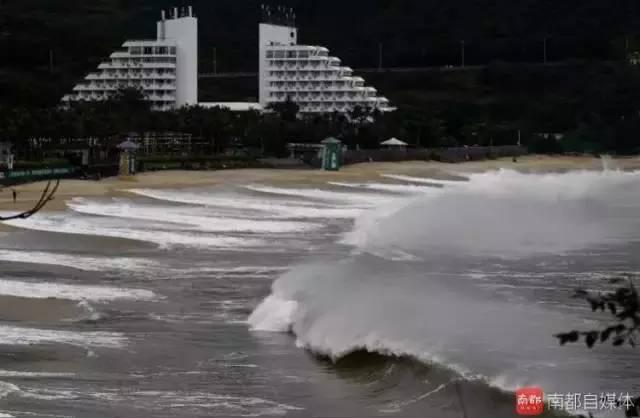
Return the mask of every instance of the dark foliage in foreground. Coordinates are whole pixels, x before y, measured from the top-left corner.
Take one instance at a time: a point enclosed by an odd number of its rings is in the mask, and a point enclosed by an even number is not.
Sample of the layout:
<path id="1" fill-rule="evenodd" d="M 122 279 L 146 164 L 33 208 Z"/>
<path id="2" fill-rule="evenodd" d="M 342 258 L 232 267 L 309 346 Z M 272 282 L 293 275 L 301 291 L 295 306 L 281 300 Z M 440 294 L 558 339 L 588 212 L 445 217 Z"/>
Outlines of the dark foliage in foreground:
<path id="1" fill-rule="evenodd" d="M 555 335 L 561 345 L 583 341 L 589 348 L 593 348 L 596 344 L 603 344 L 610 341 L 614 347 L 620 347 L 626 344 L 634 348 L 636 347 L 636 340 L 640 331 L 640 299 L 637 288 L 634 283 L 632 278 L 613 278 L 610 283 L 617 286 L 614 290 L 604 293 L 593 293 L 579 288 L 573 297 L 585 300 L 594 312 L 608 313 L 612 318 L 611 324 L 605 328 L 587 331 L 579 331 L 575 330 Z M 634 406 L 625 410 L 625 417 L 640 417 L 640 397 L 633 400 Z"/>
<path id="2" fill-rule="evenodd" d="M 18 213 L 4 216 L 0 216 L 0 221 L 7 221 L 17 219 L 26 219 L 34 215 L 44 208 L 49 201 L 53 200 L 55 194 L 59 188 L 60 180 L 56 180 L 54 181 L 48 181 L 45 187 L 42 192 L 40 197 L 33 207 L 25 211 Z"/>

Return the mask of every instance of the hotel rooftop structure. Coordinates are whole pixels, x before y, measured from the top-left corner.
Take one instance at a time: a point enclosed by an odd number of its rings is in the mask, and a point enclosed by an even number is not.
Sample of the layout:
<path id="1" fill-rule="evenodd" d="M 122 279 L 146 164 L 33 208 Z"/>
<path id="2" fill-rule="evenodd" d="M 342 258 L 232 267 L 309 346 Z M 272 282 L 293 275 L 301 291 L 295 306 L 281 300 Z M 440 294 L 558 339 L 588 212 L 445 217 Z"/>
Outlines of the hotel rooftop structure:
<path id="1" fill-rule="evenodd" d="M 129 87 L 136 88 L 142 91 L 154 110 L 167 110 L 189 105 L 198 105 L 198 23 L 191 7 L 175 8 L 168 14 L 162 10 L 161 20 L 157 22 L 157 38 L 150 40 L 130 40 L 125 42 L 120 49 L 111 54 L 109 59 L 99 65 L 97 71 L 87 75 L 83 81 L 74 87 L 73 92 L 61 98 L 63 103 L 106 100 L 117 90 Z"/>
<path id="2" fill-rule="evenodd" d="M 135 88 L 142 91 L 154 110 L 169 110 L 192 105 L 227 108 L 233 111 L 268 110 L 271 105 L 290 100 L 297 104 L 301 113 L 306 114 L 339 112 L 344 114 L 357 107 L 387 111 L 394 110 L 387 99 L 378 95 L 376 88 L 365 85 L 365 80 L 354 75 L 351 68 L 343 66 L 340 59 L 329 55 L 329 51 L 326 47 L 298 44 L 298 31 L 295 24 L 295 15 L 291 9 L 262 7 L 262 19 L 259 25 L 259 70 L 258 77 L 259 103 L 198 103 L 198 22 L 190 6 L 161 12 L 161 20 L 157 22 L 157 38 L 150 40 L 128 40 L 93 72 L 73 88 L 73 92 L 61 98 L 63 103 L 106 100 L 121 88 Z"/>
<path id="3" fill-rule="evenodd" d="M 259 26 L 259 101 L 262 108 L 267 108 L 272 104 L 290 100 L 298 104 L 301 113 L 321 113 L 346 112 L 357 107 L 389 111 L 394 109 L 390 107 L 388 99 L 377 95 L 377 91 L 374 87 L 366 86 L 363 78 L 354 75 L 351 67 L 343 66 L 339 58 L 330 56 L 330 51 L 326 47 L 298 44 L 298 30 L 295 24 L 295 14 L 292 9 L 272 8 L 262 5 L 262 22 Z"/>

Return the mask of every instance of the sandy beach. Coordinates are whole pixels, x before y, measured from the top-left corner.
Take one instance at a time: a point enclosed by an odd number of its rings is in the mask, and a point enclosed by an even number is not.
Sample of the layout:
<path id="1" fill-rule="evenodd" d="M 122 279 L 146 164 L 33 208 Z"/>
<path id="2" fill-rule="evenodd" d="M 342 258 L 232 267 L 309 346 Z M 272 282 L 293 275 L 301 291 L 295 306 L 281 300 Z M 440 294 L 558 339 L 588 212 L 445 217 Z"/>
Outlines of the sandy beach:
<path id="1" fill-rule="evenodd" d="M 332 181 L 364 181 L 375 180 L 392 182 L 380 178 L 381 173 L 419 175 L 436 178 L 454 178 L 469 173 L 500 169 L 508 169 L 526 172 L 555 172 L 571 170 L 599 170 L 603 168 L 603 160 L 598 158 L 575 156 L 534 156 L 520 157 L 516 163 L 509 158 L 495 160 L 477 161 L 460 164 L 449 164 L 432 161 L 417 161 L 382 163 L 365 163 L 348 166 L 337 172 L 328 172 L 320 170 L 276 169 L 251 169 L 216 171 L 166 171 L 142 173 L 131 178 L 110 178 L 99 181 L 71 180 L 63 180 L 54 200 L 46 206 L 46 211 L 60 211 L 66 208 L 66 201 L 74 197 L 90 197 L 125 196 L 128 189 L 141 188 L 182 188 L 208 186 L 227 184 L 244 184 L 257 183 L 284 186 L 321 184 Z M 45 183 L 39 182 L 15 187 L 18 194 L 18 201 L 14 205 L 10 187 L 0 191 L 0 211 L 7 213 L 29 209 L 38 200 Z M 640 168 L 640 157 L 607 160 L 608 168 L 627 170 Z"/>

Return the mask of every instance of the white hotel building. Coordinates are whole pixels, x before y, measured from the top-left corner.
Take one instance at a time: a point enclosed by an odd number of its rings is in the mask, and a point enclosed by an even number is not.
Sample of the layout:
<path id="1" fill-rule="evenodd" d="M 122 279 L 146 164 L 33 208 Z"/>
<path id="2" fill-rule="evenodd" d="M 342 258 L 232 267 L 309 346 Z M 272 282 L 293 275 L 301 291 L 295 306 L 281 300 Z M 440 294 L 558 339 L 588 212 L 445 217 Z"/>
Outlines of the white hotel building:
<path id="1" fill-rule="evenodd" d="M 341 65 L 340 59 L 329 55 L 329 50 L 321 46 L 299 45 L 293 10 L 279 8 L 273 11 L 265 6 L 262 10 L 262 22 L 259 26 L 259 103 L 198 103 L 198 22 L 191 7 L 173 9 L 168 15 L 162 10 L 161 20 L 157 22 L 157 38 L 153 40 L 129 40 L 106 61 L 100 64 L 97 71 L 86 76 L 84 81 L 75 86 L 72 93 L 63 97 L 63 103 L 106 100 L 116 91 L 125 87 L 132 87 L 143 91 L 152 108 L 158 110 L 168 110 L 190 105 L 214 106 L 226 107 L 232 110 L 267 109 L 270 105 L 290 99 L 298 104 L 301 113 L 315 113 L 348 112 L 356 107 L 389 111 L 394 110 L 386 98 L 378 96 L 375 88 L 366 86 L 364 79 L 353 75 L 353 69 Z"/>
<path id="2" fill-rule="evenodd" d="M 125 87 L 133 87 L 143 91 L 152 108 L 158 110 L 166 110 L 184 106 L 198 104 L 198 23 L 191 7 L 186 8 L 174 8 L 168 15 L 162 10 L 161 20 L 157 22 L 157 40 L 129 40 L 122 45 L 121 49 L 111 54 L 109 60 L 100 64 L 97 71 L 86 76 L 84 81 L 75 86 L 72 93 L 61 98 L 64 103 L 83 101 L 96 101 L 105 100 L 116 91 Z"/>
<path id="3" fill-rule="evenodd" d="M 390 107 L 388 99 L 377 95 L 377 90 L 373 87 L 366 86 L 363 78 L 353 75 L 353 71 L 350 67 L 342 66 L 340 59 L 329 55 L 329 50 L 325 47 L 298 44 L 298 31 L 295 25 L 295 16 L 292 10 L 271 10 L 263 6 L 263 22 L 259 26 L 259 99 L 261 107 L 265 108 L 274 103 L 283 102 L 289 99 L 298 104 L 301 113 L 317 113 L 346 112 L 357 107 L 389 111 L 395 109 Z"/>

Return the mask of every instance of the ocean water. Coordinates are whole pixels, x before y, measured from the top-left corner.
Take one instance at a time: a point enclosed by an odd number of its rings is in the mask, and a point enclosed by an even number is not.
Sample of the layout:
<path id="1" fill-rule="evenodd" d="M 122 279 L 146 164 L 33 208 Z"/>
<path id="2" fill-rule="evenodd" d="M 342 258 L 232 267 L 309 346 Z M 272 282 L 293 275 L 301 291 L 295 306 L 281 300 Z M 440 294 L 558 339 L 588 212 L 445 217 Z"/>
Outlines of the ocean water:
<path id="1" fill-rule="evenodd" d="M 180 190 L 134 190 L 128 198 L 72 199 L 64 213 L 41 213 L 31 219 L 9 222 L 12 230 L 0 237 L 0 416 L 105 417 L 313 416 L 332 417 L 392 416 L 403 417 L 515 417 L 514 389 L 538 384 L 548 393 L 640 393 L 639 352 L 630 348 L 558 346 L 554 333 L 598 327 L 606 317 L 593 315 L 584 304 L 571 298 L 574 288 L 607 289 L 607 275 L 635 274 L 640 268 L 640 173 L 615 171 L 524 174 L 505 170 L 470 175 L 466 181 L 446 181 L 389 172 L 374 181 L 284 188 L 261 184 Z"/>

